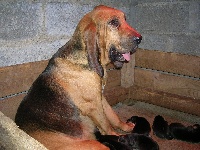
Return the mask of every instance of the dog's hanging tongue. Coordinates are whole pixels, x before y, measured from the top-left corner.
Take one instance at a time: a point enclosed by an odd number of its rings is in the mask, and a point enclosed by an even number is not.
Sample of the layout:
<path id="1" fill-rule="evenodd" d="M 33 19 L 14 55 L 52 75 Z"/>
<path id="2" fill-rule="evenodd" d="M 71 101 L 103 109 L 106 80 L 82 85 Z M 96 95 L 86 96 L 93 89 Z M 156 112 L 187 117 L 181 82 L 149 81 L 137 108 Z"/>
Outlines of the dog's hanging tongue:
<path id="1" fill-rule="evenodd" d="M 124 54 L 122 54 L 125 59 L 125 60 L 130 61 L 130 52 Z"/>

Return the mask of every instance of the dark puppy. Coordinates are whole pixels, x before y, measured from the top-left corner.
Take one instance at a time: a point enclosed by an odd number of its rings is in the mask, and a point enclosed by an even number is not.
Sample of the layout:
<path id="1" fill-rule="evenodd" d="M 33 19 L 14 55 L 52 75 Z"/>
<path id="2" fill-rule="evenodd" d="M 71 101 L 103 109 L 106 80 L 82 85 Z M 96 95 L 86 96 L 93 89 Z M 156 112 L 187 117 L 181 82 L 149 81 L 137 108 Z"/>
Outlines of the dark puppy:
<path id="1" fill-rule="evenodd" d="M 150 124 L 149 123 L 144 117 L 132 116 L 131 118 L 127 120 L 127 124 L 129 122 L 131 122 L 135 124 L 134 130 L 133 128 L 132 133 L 145 134 L 143 135 L 149 136 L 149 134 L 151 130 Z"/>
<path id="2" fill-rule="evenodd" d="M 97 138 L 99 142 L 100 142 L 108 147 L 112 150 L 159 150 L 159 146 L 158 145 L 154 140 L 147 136 L 140 134 L 135 133 L 124 135 L 117 136 L 113 135 L 100 135 L 99 133 L 95 134 L 98 136 Z"/>
<path id="3" fill-rule="evenodd" d="M 113 135 L 100 135 L 102 134 L 98 131 L 96 131 L 95 134 L 97 140 L 106 146 L 110 148 L 110 150 L 132 150 L 131 148 L 124 144 L 120 142 L 119 141 L 119 136 Z"/>
<path id="4" fill-rule="evenodd" d="M 147 136 L 141 134 L 133 133 L 131 134 L 130 134 L 119 136 L 119 142 L 124 144 L 131 148 L 133 150 L 159 150 L 159 147 L 157 143 L 151 138 Z"/>
<path id="5" fill-rule="evenodd" d="M 169 132 L 169 129 L 168 122 L 164 120 L 165 119 L 161 116 L 159 115 L 154 118 L 152 129 L 153 127 L 153 134 L 159 137 L 160 138 L 171 140 L 172 138 Z"/>
<path id="6" fill-rule="evenodd" d="M 195 143 L 199 143 L 200 141 L 200 126 L 199 124 L 195 124 L 191 126 L 185 127 L 183 124 L 179 123 L 171 123 L 169 126 L 169 130 L 171 135 L 174 139 L 190 142 Z"/>

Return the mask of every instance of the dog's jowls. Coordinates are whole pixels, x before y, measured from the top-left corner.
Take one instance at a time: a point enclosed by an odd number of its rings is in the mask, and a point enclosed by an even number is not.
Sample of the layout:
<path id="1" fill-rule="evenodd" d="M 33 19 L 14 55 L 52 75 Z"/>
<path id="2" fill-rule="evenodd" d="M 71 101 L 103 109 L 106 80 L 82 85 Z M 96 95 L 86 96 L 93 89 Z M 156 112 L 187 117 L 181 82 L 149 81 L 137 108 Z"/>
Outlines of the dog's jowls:
<path id="1" fill-rule="evenodd" d="M 83 17 L 79 23 L 71 39 L 62 47 L 58 51 L 50 60 L 46 68 L 39 76 L 32 85 L 27 95 L 23 100 L 18 109 L 15 120 L 18 126 L 50 149 L 89 149 L 107 149 L 106 147 L 94 140 L 94 129 L 97 127 L 102 134 L 117 135 L 114 129 L 117 128 L 127 132 L 131 131 L 134 126 L 129 123 L 122 122 L 112 109 L 102 94 L 102 84 L 104 84 L 107 76 L 106 73 L 106 64 L 113 63 L 117 68 L 121 68 L 125 62 L 130 60 L 130 55 L 135 52 L 142 38 L 140 34 L 136 30 L 129 26 L 125 20 L 124 12 L 105 6 L 97 6 L 90 12 Z"/>

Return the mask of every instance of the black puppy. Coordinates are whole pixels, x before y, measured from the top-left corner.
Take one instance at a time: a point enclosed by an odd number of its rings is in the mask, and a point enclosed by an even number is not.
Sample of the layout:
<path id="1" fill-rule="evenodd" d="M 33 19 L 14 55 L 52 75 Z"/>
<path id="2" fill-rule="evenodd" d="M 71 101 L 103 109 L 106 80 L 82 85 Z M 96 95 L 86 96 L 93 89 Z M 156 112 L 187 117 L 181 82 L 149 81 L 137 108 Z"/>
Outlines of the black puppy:
<path id="1" fill-rule="evenodd" d="M 129 147 L 127 147 L 129 146 L 124 144 L 120 142 L 119 141 L 119 136 L 111 135 L 100 135 L 102 134 L 98 131 L 96 131 L 95 134 L 97 140 L 101 143 L 110 148 L 110 150 L 133 150 Z"/>
<path id="2" fill-rule="evenodd" d="M 187 127 L 180 123 L 172 123 L 169 125 L 168 126 L 168 122 L 164 120 L 165 119 L 161 116 L 159 115 L 155 117 L 152 128 L 153 128 L 153 133 L 157 136 L 161 138 L 168 139 L 168 140 L 175 139 L 190 142 L 195 143 L 199 143 L 200 141 L 200 126 L 199 124 L 195 124 Z"/>
<path id="3" fill-rule="evenodd" d="M 159 146 L 158 145 L 154 140 L 147 136 L 140 134 L 135 133 L 124 135 L 117 136 L 113 135 L 101 135 L 100 132 L 96 132 L 96 136 L 97 140 L 108 147 L 112 150 L 159 150 Z"/>
<path id="4" fill-rule="evenodd" d="M 190 142 L 195 143 L 199 143 L 200 141 L 200 126 L 199 124 L 195 124 L 191 126 L 185 127 L 183 124 L 179 123 L 171 123 L 169 126 L 169 131 L 171 135 L 174 139 Z"/>
<path id="5" fill-rule="evenodd" d="M 159 150 L 159 146 L 158 145 L 153 139 L 148 136 L 146 136 L 142 134 L 141 134 L 134 133 L 130 134 L 119 136 L 119 142 L 124 144 L 131 148 L 131 150 Z"/>
<path id="6" fill-rule="evenodd" d="M 136 116 L 132 116 L 131 118 L 127 120 L 127 124 L 129 122 L 131 122 L 135 124 L 134 130 L 133 128 L 132 133 L 145 134 L 143 135 L 149 136 L 149 134 L 151 130 L 150 124 L 145 118 Z"/>
<path id="7" fill-rule="evenodd" d="M 164 120 L 165 119 L 161 116 L 159 115 L 155 117 L 153 123 L 152 128 L 153 130 L 153 134 L 160 138 L 165 139 L 171 140 L 172 138 L 170 133 L 169 130 L 168 122 Z"/>

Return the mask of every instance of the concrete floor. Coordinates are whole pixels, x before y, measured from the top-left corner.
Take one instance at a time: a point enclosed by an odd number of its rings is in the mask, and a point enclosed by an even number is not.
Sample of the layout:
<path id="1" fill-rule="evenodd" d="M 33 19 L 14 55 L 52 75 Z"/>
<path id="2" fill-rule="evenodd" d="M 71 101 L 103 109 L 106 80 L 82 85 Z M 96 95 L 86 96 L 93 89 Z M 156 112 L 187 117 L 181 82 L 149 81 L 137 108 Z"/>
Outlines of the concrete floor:
<path id="1" fill-rule="evenodd" d="M 122 103 L 119 103 L 114 106 L 113 107 L 116 112 L 120 117 L 121 119 L 125 121 L 132 116 L 139 116 L 144 117 L 148 120 L 152 127 L 152 125 L 153 121 L 155 117 L 155 116 L 159 115 L 163 116 L 166 121 L 168 121 L 168 123 L 177 122 L 183 123 L 185 125 L 191 125 L 196 123 L 200 124 L 200 117 L 193 115 L 173 110 L 168 109 L 154 105 L 142 102 L 135 101 L 131 100 L 128 100 Z M 200 150 L 200 143 L 196 144 L 181 141 L 175 140 L 169 140 L 161 139 L 155 136 L 151 130 L 150 136 L 159 144 L 160 150 Z"/>

